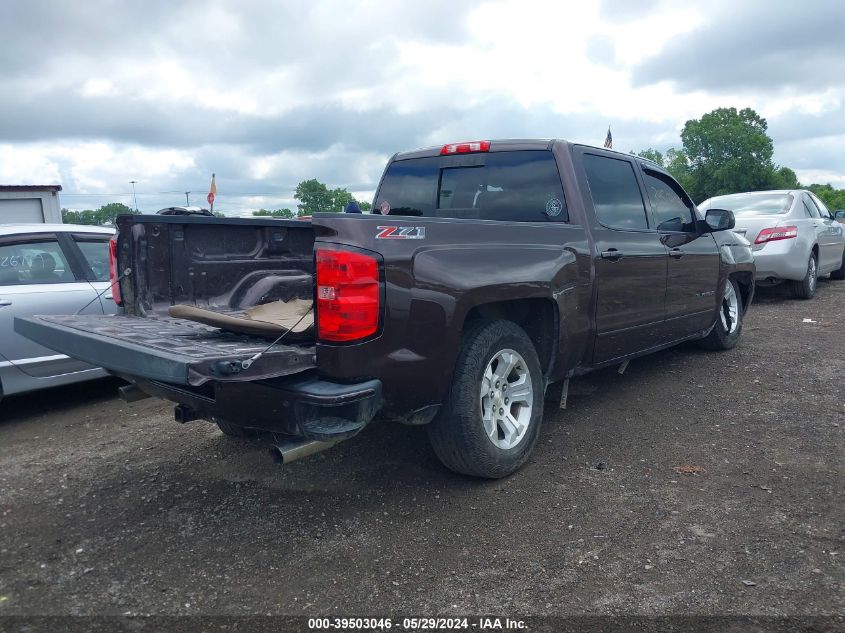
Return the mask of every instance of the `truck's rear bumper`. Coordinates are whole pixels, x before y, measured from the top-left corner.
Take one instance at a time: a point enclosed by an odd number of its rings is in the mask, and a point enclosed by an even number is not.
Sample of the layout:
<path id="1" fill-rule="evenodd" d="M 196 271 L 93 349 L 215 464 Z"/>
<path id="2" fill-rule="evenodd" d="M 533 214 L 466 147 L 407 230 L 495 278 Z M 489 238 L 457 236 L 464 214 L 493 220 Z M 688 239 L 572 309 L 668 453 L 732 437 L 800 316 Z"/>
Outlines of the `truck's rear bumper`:
<path id="1" fill-rule="evenodd" d="M 307 374 L 261 381 L 232 383 L 210 382 L 199 388 L 194 388 L 130 376 L 123 376 L 151 395 L 172 401 L 180 405 L 180 417 L 185 421 L 193 418 L 224 421 L 241 427 L 325 441 L 344 439 L 354 435 L 370 422 L 382 406 L 382 382 L 375 379 L 353 384 L 343 384 L 321 379 L 308 372 Z"/>

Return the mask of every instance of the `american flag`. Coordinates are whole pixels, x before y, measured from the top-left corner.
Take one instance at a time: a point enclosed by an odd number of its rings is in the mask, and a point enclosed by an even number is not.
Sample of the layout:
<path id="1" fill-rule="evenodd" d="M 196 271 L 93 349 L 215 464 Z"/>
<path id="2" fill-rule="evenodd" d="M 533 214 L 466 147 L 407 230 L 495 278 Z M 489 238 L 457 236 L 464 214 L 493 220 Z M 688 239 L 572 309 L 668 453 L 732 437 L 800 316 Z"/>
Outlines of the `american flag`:
<path id="1" fill-rule="evenodd" d="M 608 129 L 606 138 L 604 142 L 604 147 L 607 148 L 612 149 L 612 145 L 613 141 L 611 131 L 609 127 Z"/>

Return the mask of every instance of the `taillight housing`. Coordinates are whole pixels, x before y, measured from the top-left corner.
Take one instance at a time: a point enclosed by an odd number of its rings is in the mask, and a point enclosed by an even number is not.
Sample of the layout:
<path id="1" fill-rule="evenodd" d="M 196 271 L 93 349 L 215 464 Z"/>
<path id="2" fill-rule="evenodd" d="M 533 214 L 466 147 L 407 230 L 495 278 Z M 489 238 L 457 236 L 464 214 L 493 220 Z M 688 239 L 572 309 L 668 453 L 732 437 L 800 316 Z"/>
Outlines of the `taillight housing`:
<path id="1" fill-rule="evenodd" d="M 443 155 L 458 154 L 484 152 L 489 151 L 490 145 L 490 141 L 471 141 L 469 142 L 464 142 L 444 145 L 441 150 L 440 154 Z"/>
<path id="2" fill-rule="evenodd" d="M 111 285 L 110 287 L 113 300 L 118 306 L 122 306 L 123 303 L 118 280 L 119 277 L 117 271 L 117 236 L 113 236 L 109 242 L 109 277 Z"/>
<path id="3" fill-rule="evenodd" d="M 784 226 L 782 227 L 774 227 L 762 229 L 755 240 L 755 244 L 763 244 L 767 242 L 794 238 L 797 237 L 798 231 L 797 226 Z"/>
<path id="4" fill-rule="evenodd" d="M 338 342 L 350 342 L 371 336 L 377 332 L 379 324 L 380 306 L 379 262 L 375 257 L 355 251 L 318 248 L 315 255 L 316 287 L 316 317 L 318 338 L 325 341 Z"/>

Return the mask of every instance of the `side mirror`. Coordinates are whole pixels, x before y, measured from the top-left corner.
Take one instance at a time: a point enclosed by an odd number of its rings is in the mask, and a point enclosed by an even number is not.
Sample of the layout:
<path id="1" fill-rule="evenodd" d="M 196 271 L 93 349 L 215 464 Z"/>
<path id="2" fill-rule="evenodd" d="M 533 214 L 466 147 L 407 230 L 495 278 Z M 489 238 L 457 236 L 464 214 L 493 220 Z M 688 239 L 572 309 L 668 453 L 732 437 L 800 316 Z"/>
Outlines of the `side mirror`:
<path id="1" fill-rule="evenodd" d="M 733 229 L 735 226 L 735 217 L 732 211 L 723 209 L 708 209 L 705 215 L 705 223 L 711 232 Z"/>
<path id="2" fill-rule="evenodd" d="M 845 210 L 836 210 L 834 213 L 834 218 L 838 221 L 845 221 Z"/>

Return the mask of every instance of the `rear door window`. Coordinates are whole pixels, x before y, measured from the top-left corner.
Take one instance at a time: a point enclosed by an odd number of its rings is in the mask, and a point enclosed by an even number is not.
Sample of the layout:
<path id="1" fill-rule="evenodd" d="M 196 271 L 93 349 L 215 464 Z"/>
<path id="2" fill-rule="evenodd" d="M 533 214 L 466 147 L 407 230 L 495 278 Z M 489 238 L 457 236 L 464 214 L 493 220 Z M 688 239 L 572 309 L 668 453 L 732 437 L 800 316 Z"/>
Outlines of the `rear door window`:
<path id="1" fill-rule="evenodd" d="M 545 150 L 530 150 L 447 157 L 436 157 L 395 161 L 389 166 L 375 201 L 375 211 L 393 215 L 406 215 L 528 222 L 567 222 L 568 215 L 557 166 L 552 152 Z"/>
<path id="2" fill-rule="evenodd" d="M 392 162 L 384 177 L 374 204 L 374 212 L 385 214 L 423 216 L 434 216 L 438 189 L 439 169 L 440 158 L 422 158 Z"/>
<path id="3" fill-rule="evenodd" d="M 0 285 L 40 284 L 70 282 L 76 281 L 75 277 L 59 244 L 55 239 L 14 242 L 6 242 L 0 245 Z"/>
<path id="4" fill-rule="evenodd" d="M 826 219 L 832 219 L 833 217 L 829 210 L 823 202 L 817 197 L 816 197 L 812 192 L 809 196 L 810 200 L 814 203 L 818 210 L 821 218 Z"/>
<path id="5" fill-rule="evenodd" d="M 821 214 L 818 208 L 813 200 L 809 195 L 805 194 L 804 197 L 804 204 L 811 217 L 816 218 L 820 218 Z"/>
<path id="6" fill-rule="evenodd" d="M 644 203 L 632 162 L 591 154 L 583 154 L 583 161 L 596 216 L 599 223 L 608 228 L 627 230 L 647 230 L 649 227 Z"/>
<path id="7" fill-rule="evenodd" d="M 85 263 L 93 276 L 89 281 L 109 281 L 110 277 L 109 268 L 109 238 L 105 239 L 78 235 L 73 235 L 74 240 L 81 252 Z"/>

